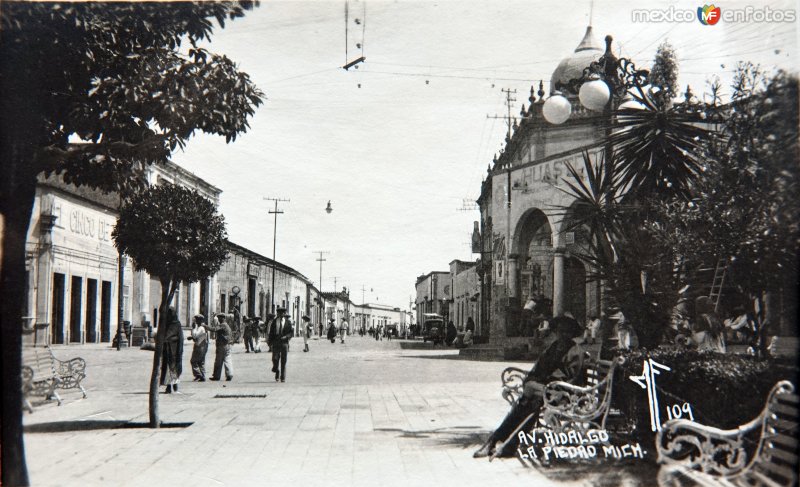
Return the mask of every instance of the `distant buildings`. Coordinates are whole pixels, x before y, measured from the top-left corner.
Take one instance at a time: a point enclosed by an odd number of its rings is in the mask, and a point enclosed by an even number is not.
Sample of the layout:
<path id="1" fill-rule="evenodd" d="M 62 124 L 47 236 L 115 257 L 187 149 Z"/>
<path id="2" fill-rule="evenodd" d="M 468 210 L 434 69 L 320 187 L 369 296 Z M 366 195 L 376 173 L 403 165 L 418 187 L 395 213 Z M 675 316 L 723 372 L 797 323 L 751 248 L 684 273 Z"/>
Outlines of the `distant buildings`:
<path id="1" fill-rule="evenodd" d="M 28 342 L 39 344 L 84 343 L 110 342 L 116 333 L 118 322 L 119 271 L 120 257 L 110 236 L 118 216 L 119 196 L 65 183 L 57 176 L 39 178 L 26 244 L 27 288 L 23 328 Z M 135 272 L 129 259 L 123 256 L 122 319 L 135 324 L 155 322 L 161 293 L 160 282 L 144 272 Z M 196 283 L 184 283 L 178 287 L 173 301 L 181 321 L 187 324 L 193 314 L 212 306 L 215 277 Z M 219 189 L 171 162 L 150 167 L 146 176 L 149 184 L 167 182 L 194 188 L 215 203 L 219 201 Z"/>
<path id="2" fill-rule="evenodd" d="M 110 343 L 118 331 L 118 306 L 121 288 L 122 320 L 137 328 L 148 328 L 157 324 L 161 293 L 160 282 L 145 272 L 134 270 L 131 260 L 118 254 L 110 235 L 118 218 L 119 196 L 64 183 L 58 176 L 40 177 L 26 243 L 27 292 L 22 323 L 26 344 Z M 229 241 L 229 256 L 217 274 L 200 282 L 179 284 L 172 303 L 183 326 L 189 326 L 194 315 L 198 313 L 208 317 L 216 313 L 229 313 L 238 306 L 242 316 L 265 318 L 279 306 L 287 309 L 298 335 L 302 327 L 301 316 L 308 315 L 315 326 L 333 316 L 338 326 L 346 316 L 354 332 L 353 319 L 357 314 L 366 323 L 394 324 L 401 330 L 410 322 L 408 313 L 397 308 L 365 304 L 358 307 L 350 301 L 348 292 L 320 293 L 310 280 L 295 269 Z M 220 189 L 173 163 L 149 166 L 146 177 L 149 184 L 169 183 L 194 188 L 215 204 L 219 204 Z M 120 283 L 120 262 L 123 270 Z"/>
<path id="3" fill-rule="evenodd" d="M 521 109 L 520 123 L 514 122 L 506 138 L 505 147 L 489 167 L 477 200 L 481 218 L 473 234 L 473 253 L 480 255 L 475 262 L 451 261 L 449 273 L 433 272 L 417 278 L 417 320 L 422 322 L 424 313 L 439 313 L 460 327 L 471 317 L 476 323 L 475 336 L 487 339 L 490 346 L 502 351 L 531 341 L 530 332 L 521 324 L 521 310 L 528 299 L 539 294 L 553 301 L 553 314 L 572 313 L 581 323 L 589 314 L 600 313 L 600 284 L 591 280 L 591 270 L 576 255 L 588 252 L 587 231 L 570 225 L 575 209 L 564 178 L 570 178 L 568 166 L 572 166 L 582 178 L 584 150 L 593 157 L 597 155 L 596 144 L 603 136 L 602 114 L 587 111 L 574 96 L 570 96 L 572 114 L 564 124 L 554 125 L 544 120 L 542 113 L 546 93 L 541 82 L 537 90 L 532 86 L 528 106 Z M 589 27 L 576 49 L 559 63 L 553 72 L 549 86 L 580 77 L 584 69 L 605 52 Z"/>

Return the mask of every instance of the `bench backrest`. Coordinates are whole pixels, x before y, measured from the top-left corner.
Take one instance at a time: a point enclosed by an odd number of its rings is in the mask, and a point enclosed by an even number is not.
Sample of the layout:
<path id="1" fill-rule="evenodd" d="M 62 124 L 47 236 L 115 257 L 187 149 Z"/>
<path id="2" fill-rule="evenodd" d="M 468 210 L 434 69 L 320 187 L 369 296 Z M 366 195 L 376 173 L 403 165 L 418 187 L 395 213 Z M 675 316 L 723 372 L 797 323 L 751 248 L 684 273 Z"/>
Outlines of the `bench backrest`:
<path id="1" fill-rule="evenodd" d="M 54 376 L 53 364 L 51 357 L 47 350 L 30 347 L 23 347 L 22 360 L 22 364 L 31 368 L 35 379 L 40 379 Z"/>
<path id="2" fill-rule="evenodd" d="M 599 386 L 597 390 L 599 395 L 604 395 L 613 378 L 609 376 L 609 372 L 616 366 L 615 362 L 608 360 L 593 360 L 586 365 L 586 385 L 590 387 Z"/>
<path id="3" fill-rule="evenodd" d="M 749 476 L 755 477 L 764 484 L 769 484 L 768 479 L 779 485 L 796 485 L 798 478 L 798 425 L 800 421 L 800 414 L 797 409 L 800 399 L 797 394 L 788 391 L 774 393 L 767 407 L 762 434 L 760 449 Z"/>

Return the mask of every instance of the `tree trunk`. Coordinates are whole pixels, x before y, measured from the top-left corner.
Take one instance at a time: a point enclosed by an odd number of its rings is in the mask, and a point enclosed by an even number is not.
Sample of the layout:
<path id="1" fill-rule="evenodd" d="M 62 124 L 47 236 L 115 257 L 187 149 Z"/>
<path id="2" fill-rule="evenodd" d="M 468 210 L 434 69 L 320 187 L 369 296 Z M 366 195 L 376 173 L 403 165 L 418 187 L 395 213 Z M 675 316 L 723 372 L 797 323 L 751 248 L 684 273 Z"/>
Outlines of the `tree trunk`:
<path id="1" fill-rule="evenodd" d="M 169 293 L 169 284 L 161 280 L 161 302 L 159 305 L 159 318 L 157 326 L 157 331 L 155 339 L 155 348 L 150 381 L 149 396 L 149 418 L 151 428 L 160 428 L 160 423 L 158 405 L 158 393 L 161 362 L 161 358 L 163 350 L 163 338 L 166 329 L 165 322 L 165 313 L 168 307 L 167 301 Z"/>
<path id="2" fill-rule="evenodd" d="M 30 174 L 31 161 L 23 161 L 23 157 L 18 157 L 19 151 L 5 147 L 0 162 L 4 167 L 0 185 L 0 226 L 3 230 L 2 247 L 0 251 L 0 335 L 0 362 L 2 366 L 2 416 L 0 420 L 0 450 L 2 458 L 2 480 L 0 484 L 10 486 L 28 486 L 29 481 L 25 458 L 22 422 L 21 374 L 22 328 L 23 304 L 27 290 L 25 275 L 25 243 L 35 196 L 36 174 Z"/>
<path id="3" fill-rule="evenodd" d="M 166 333 L 167 323 L 166 319 L 167 312 L 175 291 L 175 284 L 174 280 L 168 280 L 161 279 L 161 302 L 159 306 L 159 317 L 158 328 L 155 340 L 155 348 L 150 382 L 149 397 L 149 418 L 151 428 L 159 428 L 161 424 L 159 416 L 158 407 L 159 381 L 161 373 L 164 337 Z"/>

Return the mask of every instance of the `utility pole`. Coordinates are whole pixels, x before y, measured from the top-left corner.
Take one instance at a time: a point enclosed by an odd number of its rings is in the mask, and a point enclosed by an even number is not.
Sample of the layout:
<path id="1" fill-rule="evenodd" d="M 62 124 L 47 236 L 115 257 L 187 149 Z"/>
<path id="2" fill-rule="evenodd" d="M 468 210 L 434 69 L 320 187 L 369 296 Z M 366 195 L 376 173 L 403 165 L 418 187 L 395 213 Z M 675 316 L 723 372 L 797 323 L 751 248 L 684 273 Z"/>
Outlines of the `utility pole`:
<path id="1" fill-rule="evenodd" d="M 505 256 L 503 274 L 507 295 L 509 295 L 509 276 L 508 267 L 511 244 L 511 190 L 511 174 L 512 166 L 510 162 L 507 162 L 507 203 L 506 201 L 507 211 L 506 219 L 507 225 L 507 230 L 505 246 Z M 487 115 L 487 118 L 497 119 L 502 118 L 506 120 L 507 130 L 506 143 L 511 142 L 512 132 L 512 118 L 515 122 L 517 117 L 512 117 L 511 113 L 512 103 L 517 101 L 514 96 L 517 90 L 507 89 L 500 89 L 506 96 L 506 102 L 507 114 L 503 116 L 491 116 Z"/>
<path id="2" fill-rule="evenodd" d="M 313 253 L 315 253 L 319 254 L 319 257 L 315 260 L 319 262 L 320 262 L 320 275 L 319 284 L 320 288 L 319 291 L 321 294 L 322 290 L 322 262 L 326 262 L 324 261 L 328 260 L 323 258 L 323 255 L 327 255 L 331 253 L 328 251 L 313 251 Z"/>
<path id="3" fill-rule="evenodd" d="M 516 122 L 517 118 L 511 115 L 512 103 L 516 102 L 516 98 L 512 97 L 517 93 L 516 89 L 500 89 L 506 95 L 506 99 L 507 115 L 492 115 L 494 116 L 487 115 L 487 119 L 505 119 L 507 126 L 507 137 L 509 141 L 511 137 L 512 125 L 512 120 Z"/>
<path id="4" fill-rule="evenodd" d="M 319 298 L 321 308 L 320 315 L 320 322 L 324 323 L 325 318 L 324 313 L 325 315 L 325 302 L 322 296 L 322 262 L 327 261 L 322 256 L 331 253 L 328 251 L 314 251 L 313 253 L 319 254 L 319 256 L 316 260 L 320 263 L 319 286 Z"/>
<path id="5" fill-rule="evenodd" d="M 472 211 L 476 211 L 480 209 L 474 198 L 462 198 L 462 207 L 457 209 L 456 211 L 465 212 Z"/>
<path id="6" fill-rule="evenodd" d="M 269 210 L 269 214 L 274 214 L 273 244 L 272 271 L 271 300 L 271 309 L 274 314 L 275 312 L 275 284 L 276 262 L 276 248 L 277 226 L 277 215 L 285 213 L 281 210 L 278 210 L 278 202 L 290 202 L 289 199 L 270 197 L 264 197 L 263 199 L 267 201 L 274 201 L 274 210 Z"/>
<path id="7" fill-rule="evenodd" d="M 330 278 L 334 280 L 334 293 L 338 292 L 337 287 L 337 281 L 339 277 L 340 276 L 333 276 Z"/>

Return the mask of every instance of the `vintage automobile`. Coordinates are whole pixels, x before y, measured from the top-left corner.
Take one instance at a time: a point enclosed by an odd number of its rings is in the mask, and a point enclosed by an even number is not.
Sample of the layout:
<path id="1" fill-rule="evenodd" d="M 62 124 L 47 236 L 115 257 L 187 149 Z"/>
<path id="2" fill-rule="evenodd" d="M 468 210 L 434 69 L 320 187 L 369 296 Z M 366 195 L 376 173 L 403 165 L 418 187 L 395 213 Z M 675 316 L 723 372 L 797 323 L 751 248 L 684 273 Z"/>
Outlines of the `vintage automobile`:
<path id="1" fill-rule="evenodd" d="M 438 344 L 444 344 L 444 342 L 446 331 L 444 319 L 441 315 L 430 313 L 426 313 L 424 316 L 425 321 L 424 322 L 422 332 L 424 342 L 432 341 L 434 345 Z"/>

